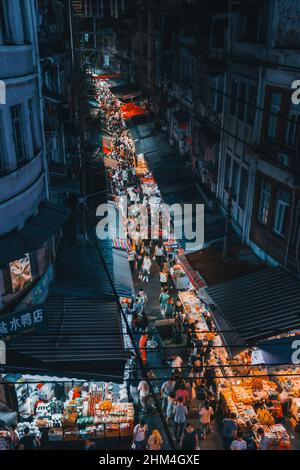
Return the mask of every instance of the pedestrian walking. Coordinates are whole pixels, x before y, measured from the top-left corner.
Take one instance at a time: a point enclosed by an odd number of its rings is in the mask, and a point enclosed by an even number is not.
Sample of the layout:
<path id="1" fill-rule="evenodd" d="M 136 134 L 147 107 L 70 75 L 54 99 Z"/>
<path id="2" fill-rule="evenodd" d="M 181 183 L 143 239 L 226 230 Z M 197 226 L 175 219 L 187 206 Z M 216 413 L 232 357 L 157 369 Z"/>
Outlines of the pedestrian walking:
<path id="1" fill-rule="evenodd" d="M 139 393 L 138 386 L 139 384 L 137 371 L 134 367 L 130 372 L 130 384 L 129 389 L 130 395 L 132 399 L 134 406 L 136 406 L 137 407 L 139 403 Z"/>
<path id="2" fill-rule="evenodd" d="M 176 374 L 181 385 L 182 381 L 181 376 L 182 371 L 183 359 L 179 356 L 174 356 L 172 362 L 172 366 L 173 374 Z"/>
<path id="3" fill-rule="evenodd" d="M 214 414 L 212 407 L 210 405 L 209 401 L 204 402 L 204 406 L 200 409 L 199 413 L 200 419 L 200 426 L 202 437 L 205 440 L 210 429 L 211 418 Z"/>
<path id="4" fill-rule="evenodd" d="M 243 435 L 241 432 L 237 432 L 236 439 L 231 443 L 230 450 L 235 450 L 233 451 L 240 450 L 247 450 L 247 445 L 244 439 L 243 440 Z"/>
<path id="5" fill-rule="evenodd" d="M 148 382 L 144 380 L 141 380 L 138 386 L 139 397 L 141 406 L 143 411 L 148 411 L 148 403 L 150 395 L 150 390 Z"/>
<path id="6" fill-rule="evenodd" d="M 165 287 L 161 293 L 159 297 L 160 309 L 161 314 L 164 318 L 165 317 L 166 311 L 167 299 L 168 301 L 169 296 L 167 287 Z"/>
<path id="7" fill-rule="evenodd" d="M 135 299 L 133 307 L 133 311 L 137 313 L 139 317 L 140 317 L 144 308 L 143 298 L 137 296 Z"/>
<path id="8" fill-rule="evenodd" d="M 134 270 L 136 254 L 134 249 L 132 248 L 128 253 L 128 259 L 131 271 L 133 271 Z"/>
<path id="9" fill-rule="evenodd" d="M 161 388 L 162 409 L 165 415 L 166 414 L 168 402 L 168 398 L 171 392 L 173 392 L 175 386 L 175 382 L 173 378 L 173 376 L 163 383 L 163 384 Z"/>
<path id="10" fill-rule="evenodd" d="M 143 261 L 142 268 L 143 276 L 142 280 L 148 282 L 149 282 L 150 273 L 152 262 L 151 264 L 150 256 L 146 254 L 145 255 Z"/>
<path id="11" fill-rule="evenodd" d="M 176 398 L 175 393 L 176 392 L 172 391 L 167 398 L 166 417 L 166 422 L 170 427 L 172 419 L 174 415 L 174 408 L 176 404 Z"/>
<path id="12" fill-rule="evenodd" d="M 146 331 L 141 337 L 139 342 L 139 346 L 140 354 L 142 360 L 145 366 L 147 363 L 147 349 L 148 335 Z"/>
<path id="13" fill-rule="evenodd" d="M 261 450 L 270 450 L 271 442 L 268 436 L 266 436 L 265 431 L 261 426 L 257 431 L 257 434 L 259 437 L 258 449 Z"/>
<path id="14" fill-rule="evenodd" d="M 144 419 L 141 419 L 140 423 L 135 426 L 133 434 L 133 448 L 136 450 L 145 450 L 146 448 L 148 427 Z"/>
<path id="15" fill-rule="evenodd" d="M 148 439 L 148 450 L 155 451 L 157 451 L 161 449 L 163 442 L 161 435 L 158 430 L 153 430 L 152 434 L 151 435 Z"/>
<path id="16" fill-rule="evenodd" d="M 164 253 L 163 244 L 159 241 L 157 245 L 155 247 L 154 252 L 154 256 L 156 261 L 160 268 L 161 266 L 163 261 Z"/>
<path id="17" fill-rule="evenodd" d="M 170 296 L 167 300 L 167 302 L 165 312 L 165 317 L 170 319 L 171 318 L 173 317 L 173 311 L 174 307 L 173 298 L 171 297 Z"/>
<path id="18" fill-rule="evenodd" d="M 148 298 L 144 290 L 142 289 L 141 288 L 138 294 L 138 296 L 141 300 L 142 298 L 143 305 L 145 305 L 147 303 L 148 299 Z"/>
<path id="19" fill-rule="evenodd" d="M 142 247 L 139 244 L 137 251 L 136 260 L 136 264 L 138 273 L 138 277 L 140 281 L 141 280 L 143 276 L 142 272 L 142 268 L 144 256 L 144 252 Z"/>
<path id="20" fill-rule="evenodd" d="M 231 413 L 229 418 L 224 418 L 223 421 L 223 435 L 225 443 L 226 450 L 230 449 L 231 443 L 235 440 L 237 433 L 236 413 Z"/>
<path id="21" fill-rule="evenodd" d="M 151 246 L 149 240 L 145 240 L 144 243 L 144 251 L 146 255 L 150 256 L 151 254 Z"/>
<path id="22" fill-rule="evenodd" d="M 168 283 L 168 274 L 166 270 L 162 267 L 161 266 L 160 273 L 160 283 L 162 290 L 166 287 L 167 287 Z"/>
<path id="23" fill-rule="evenodd" d="M 192 424 L 193 423 L 186 423 L 186 428 L 181 438 L 180 445 L 181 450 L 198 450 L 199 448 L 199 442 L 197 433 Z"/>
<path id="24" fill-rule="evenodd" d="M 174 431 L 175 440 L 180 441 L 181 438 L 184 430 L 186 421 L 186 417 L 188 413 L 187 407 L 183 404 L 183 400 L 182 397 L 179 397 L 178 401 L 174 408 L 174 424 L 175 422 Z"/>
<path id="25" fill-rule="evenodd" d="M 139 321 L 139 329 L 144 333 L 148 331 L 149 323 L 149 321 L 146 315 L 145 311 L 143 311 L 141 315 L 141 317 Z"/>
<path id="26" fill-rule="evenodd" d="M 17 450 L 19 446 L 20 440 L 19 434 L 17 430 L 17 424 L 15 423 L 14 422 L 11 426 L 9 433 L 10 434 L 11 446 L 13 450 Z"/>
<path id="27" fill-rule="evenodd" d="M 188 397 L 188 392 L 184 383 L 181 383 L 181 384 L 178 390 L 177 388 L 176 395 L 176 400 L 179 400 L 180 396 L 183 400 L 183 402 L 186 406 Z"/>
<path id="28" fill-rule="evenodd" d="M 40 447 L 40 442 L 38 438 L 32 435 L 30 435 L 30 431 L 29 427 L 25 427 L 23 436 L 20 440 L 19 445 L 19 450 L 35 450 Z"/>

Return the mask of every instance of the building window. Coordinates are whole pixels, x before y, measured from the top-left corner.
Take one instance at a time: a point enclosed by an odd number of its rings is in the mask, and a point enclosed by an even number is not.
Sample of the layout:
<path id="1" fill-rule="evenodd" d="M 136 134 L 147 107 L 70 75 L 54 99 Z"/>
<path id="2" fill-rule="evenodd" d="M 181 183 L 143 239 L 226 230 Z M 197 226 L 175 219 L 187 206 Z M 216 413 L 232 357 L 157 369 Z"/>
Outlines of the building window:
<path id="1" fill-rule="evenodd" d="M 290 203 L 290 193 L 280 189 L 278 192 L 276 203 L 274 223 L 274 232 L 279 235 L 283 236 L 286 232 L 287 226 Z"/>
<path id="2" fill-rule="evenodd" d="M 236 114 L 236 108 L 237 100 L 236 102 L 237 96 L 237 88 L 238 90 L 237 81 L 234 79 L 232 79 L 231 84 L 231 92 L 230 109 L 230 113 L 234 115 Z"/>
<path id="3" fill-rule="evenodd" d="M 30 34 L 28 22 L 27 9 L 27 3 L 29 3 L 25 0 L 21 0 L 20 3 L 21 14 L 22 18 L 23 32 L 24 38 L 24 42 L 26 41 L 30 41 Z"/>
<path id="4" fill-rule="evenodd" d="M 227 191 L 230 185 L 230 181 L 231 165 L 231 158 L 229 154 L 227 154 L 226 157 L 225 164 L 224 181 L 224 189 Z"/>
<path id="5" fill-rule="evenodd" d="M 32 99 L 30 99 L 28 103 L 29 113 L 30 123 L 31 129 L 32 141 L 34 152 L 38 149 L 38 147 L 36 137 L 36 132 L 34 119 L 35 101 L 33 97 Z"/>
<path id="6" fill-rule="evenodd" d="M 244 209 L 246 205 L 247 198 L 248 184 L 248 180 L 249 176 L 248 171 L 244 168 L 242 168 L 241 171 L 240 189 L 239 196 L 239 206 Z"/>
<path id="7" fill-rule="evenodd" d="M 23 132 L 22 121 L 22 108 L 20 103 L 11 107 L 12 124 L 15 149 L 17 162 L 19 163 L 23 162 L 26 158 Z"/>
<path id="8" fill-rule="evenodd" d="M 285 141 L 287 146 L 295 148 L 297 143 L 297 138 L 299 138 L 300 134 L 300 114 L 296 112 L 293 111 L 290 115 L 289 117 L 289 121 L 287 123 Z"/>
<path id="9" fill-rule="evenodd" d="M 0 173 L 3 169 L 4 171 L 5 165 L 4 150 L 3 139 L 0 131 Z M 0 130 L 1 132 L 1 128 Z"/>
<path id="10" fill-rule="evenodd" d="M 278 93 L 271 93 L 270 101 L 268 127 L 268 131 L 267 136 L 269 141 L 275 141 L 277 138 L 278 120 L 278 116 L 280 113 L 281 106 L 282 100 L 282 94 Z"/>
<path id="11" fill-rule="evenodd" d="M 222 95 L 223 89 L 223 77 L 219 76 L 218 77 L 214 77 L 214 81 L 213 86 L 215 90 L 213 100 L 214 98 L 213 106 L 213 110 L 218 113 L 222 113 L 223 103 L 223 93 Z"/>
<path id="12" fill-rule="evenodd" d="M 258 215 L 258 219 L 262 224 L 266 225 L 268 221 L 269 210 L 271 197 L 271 184 L 265 181 L 263 181 L 261 185 L 260 198 Z"/>
<path id="13" fill-rule="evenodd" d="M 239 91 L 239 95 L 238 110 L 238 118 L 241 120 L 245 119 L 244 118 L 245 102 L 246 92 L 246 86 L 245 82 L 240 81 Z"/>
<path id="14" fill-rule="evenodd" d="M 147 57 L 148 53 L 148 47 L 146 41 L 143 45 L 143 56 L 146 57 Z"/>
<path id="15" fill-rule="evenodd" d="M 256 111 L 256 103 L 257 93 L 257 89 L 256 85 L 250 85 L 248 88 L 248 100 L 247 111 L 246 120 L 249 125 L 253 125 Z"/>
<path id="16" fill-rule="evenodd" d="M 0 0 L 0 27 L 3 40 L 4 43 L 8 42 L 12 42 L 12 32 L 8 11 L 8 1 L 6 0 Z"/>
<path id="17" fill-rule="evenodd" d="M 104 59 L 103 66 L 105 67 L 109 67 L 110 65 L 110 58 L 109 54 L 104 54 Z"/>
<path id="18" fill-rule="evenodd" d="M 231 185 L 232 191 L 232 196 L 235 201 L 237 201 L 238 189 L 239 170 L 239 166 L 237 162 L 234 159 L 233 163 L 232 176 L 232 181 Z"/>

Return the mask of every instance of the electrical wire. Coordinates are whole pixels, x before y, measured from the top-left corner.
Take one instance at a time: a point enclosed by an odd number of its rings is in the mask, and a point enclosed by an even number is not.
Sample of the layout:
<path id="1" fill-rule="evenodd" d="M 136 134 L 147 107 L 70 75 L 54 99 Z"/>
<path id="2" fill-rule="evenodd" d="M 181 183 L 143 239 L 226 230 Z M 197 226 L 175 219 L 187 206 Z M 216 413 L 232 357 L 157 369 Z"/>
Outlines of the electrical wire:
<path id="1" fill-rule="evenodd" d="M 269 160 L 274 161 L 274 156 L 266 152 L 265 148 L 258 147 L 237 136 L 220 125 L 215 122 L 210 120 L 206 117 L 198 115 L 196 111 L 189 108 L 181 102 L 180 105 L 182 108 L 186 110 L 197 118 L 198 122 L 202 123 L 201 122 L 209 124 L 212 128 L 216 128 L 233 138 L 235 140 L 242 143 L 256 153 L 260 152 L 259 153 L 264 156 Z M 153 86 L 153 89 L 159 90 L 160 92 L 163 90 L 154 83 L 154 82 L 150 80 L 143 75 L 139 74 L 135 75 L 141 77 L 145 82 Z M 291 171 L 291 168 L 287 168 L 276 161 L 276 163 L 279 167 L 283 167 L 286 171 L 287 170 Z M 296 123 L 298 129 L 299 127 L 299 123 L 300 122 Z M 295 121 L 291 121 L 294 123 L 295 125 Z M 295 172 L 295 170 L 292 171 Z"/>

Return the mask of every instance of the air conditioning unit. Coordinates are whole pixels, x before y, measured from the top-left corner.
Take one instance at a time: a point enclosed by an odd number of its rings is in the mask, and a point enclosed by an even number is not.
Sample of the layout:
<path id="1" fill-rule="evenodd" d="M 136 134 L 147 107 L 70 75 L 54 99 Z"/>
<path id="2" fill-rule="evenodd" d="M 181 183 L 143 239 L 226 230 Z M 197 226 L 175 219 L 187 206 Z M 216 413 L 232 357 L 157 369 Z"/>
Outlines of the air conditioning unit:
<path id="1" fill-rule="evenodd" d="M 284 153 L 279 153 L 278 156 L 277 160 L 278 162 L 279 163 L 284 166 L 288 167 L 289 165 L 289 155 L 288 155 Z"/>

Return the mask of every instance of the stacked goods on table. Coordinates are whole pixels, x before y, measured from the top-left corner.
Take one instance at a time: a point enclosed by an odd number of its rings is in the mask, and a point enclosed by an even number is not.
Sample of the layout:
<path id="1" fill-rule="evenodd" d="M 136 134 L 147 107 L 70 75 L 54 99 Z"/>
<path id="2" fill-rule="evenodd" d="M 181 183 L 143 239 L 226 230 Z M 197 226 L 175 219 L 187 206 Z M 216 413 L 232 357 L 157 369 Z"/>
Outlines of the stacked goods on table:
<path id="1" fill-rule="evenodd" d="M 179 298 L 182 303 L 186 316 L 190 323 L 194 323 L 196 328 L 196 334 L 197 338 L 207 341 L 209 340 L 207 335 L 210 335 L 212 338 L 212 334 L 208 332 L 209 330 L 206 322 L 204 316 L 205 308 L 197 296 L 194 291 L 185 291 L 178 294 Z"/>
<path id="2" fill-rule="evenodd" d="M 290 368 L 285 370 L 277 371 L 273 372 L 276 376 L 277 381 L 279 382 L 283 389 L 285 389 L 288 393 L 290 397 L 300 398 L 300 367 L 295 367 L 294 369 Z"/>
<path id="3" fill-rule="evenodd" d="M 149 170 L 148 166 L 143 154 L 139 154 L 137 157 L 137 164 L 135 167 L 136 172 L 137 176 L 141 177 L 146 176 Z"/>
<path id="4" fill-rule="evenodd" d="M 193 291 L 188 291 L 184 292 L 180 292 L 179 295 L 180 301 L 182 302 L 185 312 L 188 316 L 189 317 L 192 315 L 201 315 L 202 309 L 202 305 L 199 299 Z"/>
<path id="5" fill-rule="evenodd" d="M 140 178 L 142 190 L 143 190 L 143 194 L 150 196 L 158 191 L 158 187 L 156 182 L 152 174 L 147 175 L 149 176 L 142 177 Z"/>
<path id="6" fill-rule="evenodd" d="M 291 445 L 290 438 L 287 431 L 282 424 L 272 424 L 270 425 L 258 423 L 253 426 L 253 430 L 256 436 L 258 442 L 257 432 L 259 428 L 263 428 L 265 432 L 265 436 L 270 440 L 270 450 L 286 450 L 290 449 Z"/>
<path id="7" fill-rule="evenodd" d="M 180 264 L 175 264 L 171 267 L 170 271 L 173 278 L 187 277 L 185 272 Z"/>
<path id="8" fill-rule="evenodd" d="M 175 263 L 170 268 L 170 273 L 174 283 L 177 290 L 187 289 L 189 284 L 189 279 L 186 273 L 183 268 L 179 263 Z"/>
<path id="9" fill-rule="evenodd" d="M 132 436 L 132 432 L 134 419 L 134 409 L 132 404 L 128 402 L 127 390 L 125 384 L 121 385 L 99 382 L 101 383 L 85 383 L 77 386 L 66 388 L 69 399 L 64 402 L 53 396 L 52 387 L 47 387 L 47 394 L 43 393 L 43 400 L 41 400 L 41 394 L 35 395 L 36 390 L 43 390 L 44 387 L 34 386 L 32 390 L 32 413 L 34 413 L 34 419 L 32 423 L 19 423 L 18 428 L 21 436 L 24 428 L 28 425 L 31 433 L 39 437 L 41 428 L 49 428 L 49 441 L 74 440 L 85 438 L 89 433 L 98 438 L 105 435 L 112 437 L 117 436 Z"/>

